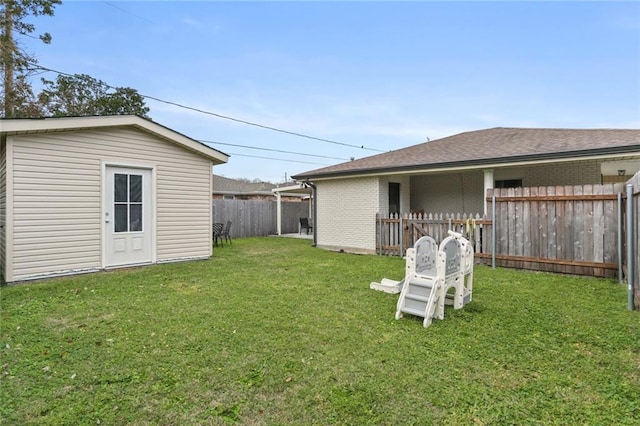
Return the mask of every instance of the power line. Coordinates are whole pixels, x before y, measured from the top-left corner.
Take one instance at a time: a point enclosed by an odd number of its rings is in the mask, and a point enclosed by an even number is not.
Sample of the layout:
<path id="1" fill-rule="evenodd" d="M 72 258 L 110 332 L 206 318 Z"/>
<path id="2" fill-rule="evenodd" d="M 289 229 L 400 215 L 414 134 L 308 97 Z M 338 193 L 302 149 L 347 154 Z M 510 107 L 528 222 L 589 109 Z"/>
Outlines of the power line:
<path id="1" fill-rule="evenodd" d="M 154 24 L 154 22 L 148 19 L 131 12 L 130 11 L 115 5 L 111 3 L 106 1 L 102 1 L 102 3 L 116 9 L 121 11 L 122 12 L 130 15 L 135 17 L 148 23 Z"/>
<path id="2" fill-rule="evenodd" d="M 311 162 L 295 160 L 290 160 L 279 158 L 268 157 L 258 156 L 243 154 L 232 153 L 228 153 L 229 155 L 234 156 L 248 157 L 252 158 L 263 159 L 280 161 L 285 162 L 304 164 L 310 164 L 314 165 L 327 166 L 327 164 Z"/>
<path id="3" fill-rule="evenodd" d="M 364 147 L 364 145 L 359 146 L 312 136 L 300 133 L 277 128 L 224 115 L 171 101 L 164 100 L 153 96 L 141 94 L 139 95 L 144 98 L 153 100 L 162 103 L 216 117 L 264 129 L 291 135 L 312 140 L 343 146 L 367 150 L 377 152 L 385 152 L 387 151 Z M 73 77 L 73 75 L 39 65 L 35 63 L 30 63 L 37 68 L 48 71 L 67 76 Z M 117 88 L 103 82 L 106 87 L 112 89 L 117 89 Z"/>
<path id="4" fill-rule="evenodd" d="M 230 146 L 245 148 L 249 149 L 266 151 L 283 153 L 304 156 L 321 158 L 338 160 L 349 161 L 349 159 L 314 154 L 302 153 L 276 149 L 268 148 L 254 147 L 246 145 L 218 142 L 217 141 L 199 140 L 199 142 L 210 144 Z"/>
<path id="5" fill-rule="evenodd" d="M 300 133 L 285 130 L 252 122 L 208 111 L 193 107 L 188 106 L 174 102 L 164 100 L 147 95 L 140 94 L 143 97 L 167 104 L 209 115 L 228 120 L 273 131 L 309 139 L 333 144 L 372 151 L 379 152 L 387 152 L 385 151 L 364 147 L 364 145 L 359 146 L 316 137 Z"/>

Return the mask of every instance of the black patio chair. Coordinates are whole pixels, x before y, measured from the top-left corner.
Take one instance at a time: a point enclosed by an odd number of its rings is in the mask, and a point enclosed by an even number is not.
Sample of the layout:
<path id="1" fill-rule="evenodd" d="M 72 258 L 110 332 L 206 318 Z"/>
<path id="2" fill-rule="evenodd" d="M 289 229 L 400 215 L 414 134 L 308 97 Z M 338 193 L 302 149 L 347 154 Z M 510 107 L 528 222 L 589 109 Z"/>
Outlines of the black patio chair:
<path id="1" fill-rule="evenodd" d="M 224 225 L 223 223 L 214 223 L 212 229 L 214 245 L 218 246 L 218 240 L 223 241 L 224 241 L 223 237 Z"/>
<path id="2" fill-rule="evenodd" d="M 300 223 L 299 234 L 301 234 L 303 228 L 304 230 L 305 228 L 307 236 L 309 233 L 309 232 L 313 230 L 313 226 L 310 223 L 308 219 L 309 218 L 300 218 Z"/>
<path id="3" fill-rule="evenodd" d="M 223 229 L 221 233 L 221 238 L 225 239 L 227 241 L 231 244 L 230 230 L 231 228 L 232 223 L 231 221 L 227 221 L 226 225 Z"/>

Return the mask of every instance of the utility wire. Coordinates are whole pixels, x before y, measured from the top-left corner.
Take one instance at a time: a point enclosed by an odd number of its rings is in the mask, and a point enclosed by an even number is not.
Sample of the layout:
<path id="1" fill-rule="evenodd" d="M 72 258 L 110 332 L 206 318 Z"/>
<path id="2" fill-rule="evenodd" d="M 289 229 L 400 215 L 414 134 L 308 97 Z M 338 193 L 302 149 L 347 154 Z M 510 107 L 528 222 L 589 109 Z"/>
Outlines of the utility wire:
<path id="1" fill-rule="evenodd" d="M 291 154 L 303 156 L 313 157 L 338 160 L 349 161 L 349 159 L 313 154 L 294 152 L 290 151 L 267 148 L 253 147 L 252 146 L 236 144 L 204 140 L 199 140 L 199 142 L 209 144 L 230 146 L 258 150 Z"/>
<path id="2" fill-rule="evenodd" d="M 120 11 L 135 17 L 148 23 L 154 24 L 154 22 L 148 19 L 138 15 L 116 5 L 106 1 L 102 1 L 102 3 Z"/>
<path id="3" fill-rule="evenodd" d="M 193 111 L 244 124 L 286 134 L 332 144 L 361 149 L 378 152 L 385 152 L 387 151 L 364 147 L 364 145 L 359 146 L 317 137 L 281 129 L 244 120 L 189 106 L 175 102 L 165 100 L 148 95 L 140 94 L 143 98 L 150 99 L 162 103 Z M 35 63 L 29 63 L 39 69 L 44 70 L 67 76 L 73 77 L 73 75 L 39 65 Z M 104 82 L 105 87 L 112 89 L 118 89 Z"/>
<path id="4" fill-rule="evenodd" d="M 229 155 L 234 156 L 246 157 L 262 159 L 273 160 L 285 162 L 297 163 L 304 164 L 310 164 L 314 165 L 327 166 L 328 164 L 319 163 L 303 161 L 295 160 L 289 160 L 278 158 L 268 157 L 258 156 L 243 154 L 232 153 L 228 153 Z"/>
<path id="5" fill-rule="evenodd" d="M 164 100 L 147 95 L 140 94 L 143 97 L 167 104 L 209 115 L 228 120 L 273 131 L 309 139 L 333 144 L 372 151 L 379 152 L 385 152 L 387 151 L 364 147 L 364 145 L 359 146 L 316 137 L 300 133 L 285 130 L 252 122 L 208 111 L 193 107 L 188 106 L 174 102 Z"/>

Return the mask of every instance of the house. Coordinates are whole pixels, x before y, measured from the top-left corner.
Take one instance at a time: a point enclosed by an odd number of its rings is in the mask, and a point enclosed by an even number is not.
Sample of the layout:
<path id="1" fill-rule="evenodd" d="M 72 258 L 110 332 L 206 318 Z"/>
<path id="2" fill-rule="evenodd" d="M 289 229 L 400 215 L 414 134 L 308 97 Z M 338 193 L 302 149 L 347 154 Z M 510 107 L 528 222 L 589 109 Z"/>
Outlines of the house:
<path id="1" fill-rule="evenodd" d="M 229 156 L 155 122 L 136 116 L 114 116 L 0 120 L 0 270 L 6 283 L 127 266 L 193 259 L 205 259 L 212 255 L 211 221 L 212 166 L 227 162 Z"/>
<path id="2" fill-rule="evenodd" d="M 389 152 L 299 174 L 292 177 L 301 182 L 307 182 L 315 187 L 317 246 L 331 249 L 341 249 L 355 252 L 374 253 L 376 244 L 375 215 L 379 214 L 419 212 L 432 213 L 487 213 L 486 191 L 490 188 L 593 184 L 626 181 L 640 169 L 640 129 L 561 129 L 493 128 L 463 133 Z"/>
<path id="3" fill-rule="evenodd" d="M 213 174 L 213 186 L 212 199 L 257 200 L 276 200 L 273 190 L 279 186 L 268 182 L 250 182 L 245 180 L 233 179 Z M 288 194 L 283 197 L 283 201 L 301 201 L 305 198 L 303 194 Z"/>

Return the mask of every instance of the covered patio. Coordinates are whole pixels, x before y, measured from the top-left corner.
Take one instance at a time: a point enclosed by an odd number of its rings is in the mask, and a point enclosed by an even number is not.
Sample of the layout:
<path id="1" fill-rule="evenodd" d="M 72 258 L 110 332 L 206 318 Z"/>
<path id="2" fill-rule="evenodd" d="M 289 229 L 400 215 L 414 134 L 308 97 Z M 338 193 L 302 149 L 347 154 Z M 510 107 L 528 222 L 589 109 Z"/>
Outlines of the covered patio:
<path id="1" fill-rule="evenodd" d="M 285 186 L 274 188 L 272 190 L 277 200 L 277 235 L 279 236 L 296 238 L 313 239 L 315 245 L 316 239 L 315 216 L 316 208 L 315 210 L 314 194 L 315 186 L 309 183 L 300 182 Z M 313 224 L 312 233 L 300 232 L 297 234 L 282 234 L 282 194 L 292 195 L 305 196 L 310 200 L 309 207 L 308 218 L 310 223 Z"/>

